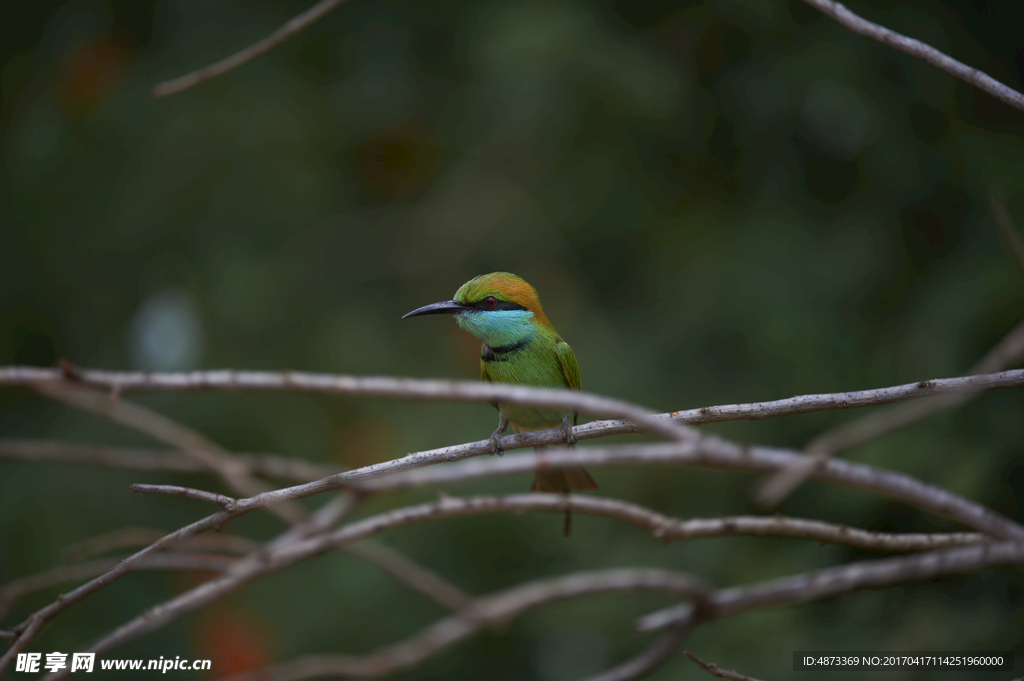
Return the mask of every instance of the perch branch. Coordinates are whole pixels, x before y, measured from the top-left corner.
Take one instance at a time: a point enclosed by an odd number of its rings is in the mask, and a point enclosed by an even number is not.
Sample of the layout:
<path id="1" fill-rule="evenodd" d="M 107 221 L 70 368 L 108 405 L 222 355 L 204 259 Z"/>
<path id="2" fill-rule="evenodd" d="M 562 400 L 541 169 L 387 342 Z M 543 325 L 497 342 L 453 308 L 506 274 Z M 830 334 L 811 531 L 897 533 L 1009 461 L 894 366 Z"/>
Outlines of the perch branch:
<path id="1" fill-rule="evenodd" d="M 151 374 L 39 369 L 28 367 L 0 367 L 0 384 L 33 386 L 41 382 L 91 383 L 115 392 L 126 389 L 195 390 L 201 389 L 300 390 L 404 396 L 478 400 L 507 399 L 502 386 L 391 379 L 362 379 L 311 374 L 271 374 L 260 372 L 202 372 L 182 374 Z M 42 608 L 33 616 L 45 621 L 127 574 L 136 560 L 178 544 L 241 515 L 285 501 L 346 487 L 380 476 L 444 461 L 451 461 L 490 451 L 487 440 L 424 452 L 328 477 L 314 482 L 239 499 L 234 510 L 215 513 L 174 532 L 126 559 L 111 571 L 69 592 L 60 600 Z M 842 462 L 831 462 L 814 476 L 818 479 L 870 489 L 955 520 L 997 538 L 1022 536 L 1024 528 L 980 505 L 907 476 Z M 1024 378 L 1024 370 L 966 379 L 940 379 L 876 391 L 800 397 L 759 405 L 733 405 L 732 413 L 714 414 L 709 407 L 686 414 L 703 421 L 766 417 L 829 408 L 863 406 L 871 400 L 896 401 L 922 395 L 1020 385 Z M 782 450 L 744 447 L 715 438 L 704 438 L 698 451 L 692 440 L 672 451 L 633 448 L 634 456 L 594 452 L 587 454 L 600 465 L 670 463 L 767 472 L 798 462 L 800 455 Z M 510 436 L 502 440 L 506 448 L 560 442 L 563 436 L 558 429 Z M 581 438 L 636 430 L 628 424 L 596 422 L 574 429 Z M 586 396 L 568 392 L 539 395 L 540 403 L 575 408 Z M 22 642 L 31 622 L 27 620 L 13 630 Z M 525 403 L 538 395 L 517 391 L 513 397 Z M 546 455 L 549 462 L 562 453 L 552 452 Z M 585 409 L 594 403 L 583 400 Z"/>
<path id="2" fill-rule="evenodd" d="M 856 447 L 936 413 L 959 405 L 972 399 L 978 393 L 949 393 L 918 401 L 894 405 L 847 422 L 820 434 L 808 443 L 806 451 L 811 457 L 796 466 L 782 470 L 769 477 L 761 486 L 756 495 L 759 501 L 768 506 L 775 506 L 806 479 L 811 471 L 825 459 L 839 452 Z M 988 375 L 1024 360 L 1024 320 L 1013 329 L 969 370 L 968 376 Z"/>
<path id="3" fill-rule="evenodd" d="M 578 440 L 648 430 L 664 435 L 667 439 L 684 440 L 692 437 L 692 432 L 664 422 L 669 421 L 690 425 L 737 420 L 755 420 L 825 410 L 867 407 L 954 393 L 972 394 L 988 390 L 1024 386 L 1024 370 L 1013 370 L 983 375 L 928 380 L 884 388 L 828 394 L 812 394 L 765 402 L 712 406 L 654 415 L 639 407 L 591 394 L 475 382 L 379 377 L 364 377 L 296 372 L 267 372 L 220 370 L 177 373 L 116 372 L 71 368 L 66 370 L 21 366 L 0 367 L 0 385 L 31 387 L 41 384 L 82 384 L 100 389 L 122 392 L 176 392 L 210 390 L 257 392 L 290 392 L 472 402 L 505 402 L 585 412 L 593 415 L 621 420 L 597 421 L 573 428 Z M 559 443 L 565 438 L 559 429 L 503 437 L 501 443 L 504 449 Z"/>
<path id="4" fill-rule="evenodd" d="M 86 386 L 122 394 L 130 391 L 169 392 L 221 390 L 268 392 L 294 392 L 489 403 L 498 400 L 508 403 L 585 412 L 594 415 L 622 419 L 672 440 L 683 441 L 695 436 L 691 430 L 651 413 L 643 407 L 589 393 L 512 385 L 459 381 L 430 380 L 384 377 L 361 377 L 300 372 L 267 372 L 222 370 L 173 373 L 137 372 L 111 372 L 80 369 L 66 364 L 61 370 L 30 367 L 0 367 L 0 385 L 32 387 L 41 391 L 56 391 L 63 387 Z M 113 410 L 114 400 L 104 400 L 105 405 L 94 400 L 82 407 L 103 413 Z M 207 451 L 209 444 L 201 443 L 200 451 Z M 1018 378 L 1024 384 L 1024 375 Z"/>

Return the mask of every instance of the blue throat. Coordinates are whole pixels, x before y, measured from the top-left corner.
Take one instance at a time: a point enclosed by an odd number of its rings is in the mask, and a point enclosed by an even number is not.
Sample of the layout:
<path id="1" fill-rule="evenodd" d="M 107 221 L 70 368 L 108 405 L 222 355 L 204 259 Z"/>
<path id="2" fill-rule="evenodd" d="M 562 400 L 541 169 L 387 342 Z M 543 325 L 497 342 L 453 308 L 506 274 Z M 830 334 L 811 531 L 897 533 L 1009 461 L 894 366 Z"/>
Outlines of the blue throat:
<path id="1" fill-rule="evenodd" d="M 460 327 L 472 334 L 492 348 L 502 348 L 506 346 L 525 345 L 535 334 L 533 314 L 530 310 L 495 310 L 493 311 L 467 311 L 457 314 L 455 318 Z"/>

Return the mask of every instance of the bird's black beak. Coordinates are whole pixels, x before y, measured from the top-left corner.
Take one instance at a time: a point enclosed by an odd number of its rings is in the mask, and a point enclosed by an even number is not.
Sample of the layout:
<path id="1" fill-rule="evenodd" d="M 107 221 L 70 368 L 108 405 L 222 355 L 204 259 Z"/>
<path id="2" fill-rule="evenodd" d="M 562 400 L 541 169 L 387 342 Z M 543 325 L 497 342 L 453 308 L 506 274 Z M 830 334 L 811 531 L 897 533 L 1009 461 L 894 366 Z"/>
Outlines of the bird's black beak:
<path id="1" fill-rule="evenodd" d="M 432 314 L 454 314 L 466 310 L 474 309 L 451 299 L 451 301 L 444 301 L 427 305 L 414 310 L 404 315 L 403 319 L 416 316 Z"/>

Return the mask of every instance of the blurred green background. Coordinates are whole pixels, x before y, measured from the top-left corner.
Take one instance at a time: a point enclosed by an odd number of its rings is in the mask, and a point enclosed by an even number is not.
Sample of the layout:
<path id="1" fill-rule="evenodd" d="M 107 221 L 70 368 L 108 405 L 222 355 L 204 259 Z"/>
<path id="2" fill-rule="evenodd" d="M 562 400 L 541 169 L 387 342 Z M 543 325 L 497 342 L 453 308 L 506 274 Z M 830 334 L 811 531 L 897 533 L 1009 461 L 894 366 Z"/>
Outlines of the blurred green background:
<path id="1" fill-rule="evenodd" d="M 585 389 L 665 410 L 875 387 L 960 374 L 1024 317 L 1024 276 L 998 235 L 986 198 L 996 184 L 1006 190 L 1012 215 L 1024 223 L 1024 114 L 918 60 L 849 32 L 797 0 L 715 0 L 707 2 L 524 0 L 470 1 L 351 0 L 253 64 L 166 100 L 149 97 L 151 86 L 242 49 L 309 6 L 308 2 L 110 0 L 24 3 L 3 21 L 3 170 L 0 242 L 0 363 L 173 370 L 232 367 L 475 379 L 478 344 L 445 318 L 399 320 L 414 307 L 448 298 L 471 276 L 495 270 L 514 271 L 538 287 L 547 312 L 580 359 Z M 560 517 L 534 514 L 449 520 L 391 532 L 383 540 L 477 594 L 578 569 L 643 565 L 693 571 L 718 586 L 753 583 L 877 554 L 795 540 L 733 538 L 662 544 L 634 527 L 577 515 L 573 538 L 562 539 Z M 1004 569 L 762 612 L 702 627 L 685 645 L 707 659 L 765 679 L 791 678 L 792 650 L 1019 650 L 1024 643 L 1024 577 Z M 210 657 L 216 674 L 319 652 L 364 652 L 407 636 L 444 614 L 441 608 L 353 558 L 333 553 L 301 564 L 118 649 L 107 657 Z M 235 450 L 272 452 L 350 467 L 487 436 L 496 424 L 491 407 L 254 394 L 134 396 Z M 228 492 L 215 478 L 0 460 L 0 583 L 60 564 L 65 546 L 126 525 L 173 530 L 211 511 L 194 501 L 128 494 L 131 482 L 182 484 Z M 549 606 L 451 649 L 398 679 L 576 679 L 624 660 L 653 640 L 632 631 L 632 618 L 671 600 L 632 593 Z M 943 485 L 1023 521 L 1024 392 L 998 391 L 847 454 Z M 1020 90 L 1024 66 L 1018 1 L 856 1 L 851 10 L 924 41 Z M 602 492 L 683 517 L 764 512 L 750 500 L 755 477 L 706 471 L 596 469 Z M 196 583 L 201 575 L 134 574 L 58 617 L 27 649 L 38 652 L 78 650 L 140 611 Z M 0 435 L 150 446 L 143 437 L 20 390 L 0 390 Z M 876 496 L 810 483 L 784 503 L 780 511 L 881 530 L 951 530 L 951 525 Z M 825 413 L 704 428 L 739 440 L 795 447 L 854 413 Z M 282 529 L 270 515 L 251 515 L 228 526 L 231 532 L 269 539 Z M 450 494 L 526 490 L 529 476 L 454 486 Z M 19 600 L 0 626 L 10 627 L 60 593 L 54 589 Z M 1008 674 L 906 672 L 877 679 L 1004 679 Z M 679 654 L 654 679 L 709 678 Z M 372 503 L 364 513 L 432 497 L 424 490 Z"/>

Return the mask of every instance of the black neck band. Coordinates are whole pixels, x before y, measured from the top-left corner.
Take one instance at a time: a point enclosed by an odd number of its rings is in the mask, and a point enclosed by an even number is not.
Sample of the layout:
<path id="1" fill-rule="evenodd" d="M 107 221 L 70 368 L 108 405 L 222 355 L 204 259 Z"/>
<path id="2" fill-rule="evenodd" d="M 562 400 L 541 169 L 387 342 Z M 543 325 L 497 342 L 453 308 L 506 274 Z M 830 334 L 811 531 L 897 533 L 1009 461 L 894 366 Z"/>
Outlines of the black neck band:
<path id="1" fill-rule="evenodd" d="M 508 361 L 506 355 L 521 349 L 528 344 L 529 340 L 528 338 L 515 343 L 503 346 L 495 347 L 491 347 L 484 343 L 481 350 L 481 359 L 486 362 L 497 361 Z"/>

